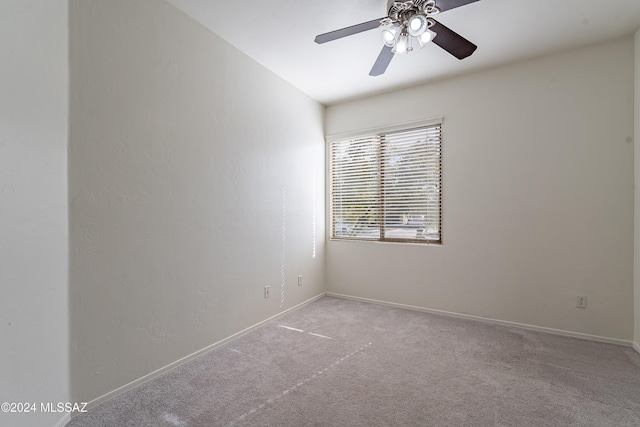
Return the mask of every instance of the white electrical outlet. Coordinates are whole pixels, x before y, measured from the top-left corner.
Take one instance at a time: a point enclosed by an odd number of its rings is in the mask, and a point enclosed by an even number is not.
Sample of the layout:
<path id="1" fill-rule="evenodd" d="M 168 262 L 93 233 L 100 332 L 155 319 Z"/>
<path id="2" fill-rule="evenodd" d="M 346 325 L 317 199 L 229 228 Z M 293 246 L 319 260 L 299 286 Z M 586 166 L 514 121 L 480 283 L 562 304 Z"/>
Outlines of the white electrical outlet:
<path id="1" fill-rule="evenodd" d="M 300 275 L 298 277 L 298 286 L 302 286 L 303 284 L 303 277 L 304 276 Z"/>
<path id="2" fill-rule="evenodd" d="M 264 297 L 265 299 L 269 298 L 270 294 L 270 286 L 265 286 L 264 289 Z"/>
<path id="3" fill-rule="evenodd" d="M 577 295 L 579 296 L 576 296 L 575 306 L 578 308 L 586 308 L 587 304 L 587 301 L 586 296 L 581 295 Z"/>

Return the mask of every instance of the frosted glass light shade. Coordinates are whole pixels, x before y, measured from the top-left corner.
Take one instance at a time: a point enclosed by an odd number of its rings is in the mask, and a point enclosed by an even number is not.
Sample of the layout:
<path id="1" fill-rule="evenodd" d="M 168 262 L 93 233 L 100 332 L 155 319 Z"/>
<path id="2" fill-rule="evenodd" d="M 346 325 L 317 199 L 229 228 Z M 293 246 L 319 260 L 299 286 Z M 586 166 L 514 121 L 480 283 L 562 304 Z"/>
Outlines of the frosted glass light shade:
<path id="1" fill-rule="evenodd" d="M 400 32 L 400 28 L 398 26 L 394 25 L 382 31 L 382 37 L 384 42 L 386 46 L 392 47 L 395 45 L 396 41 Z"/>
<path id="2" fill-rule="evenodd" d="M 409 36 L 405 33 L 402 33 L 398 38 L 392 50 L 393 54 L 405 54 L 409 52 L 410 46 Z"/>
<path id="3" fill-rule="evenodd" d="M 430 42 L 436 34 L 433 32 L 429 30 L 427 30 L 418 37 L 417 37 L 420 48 L 422 48 Z"/>
<path id="4" fill-rule="evenodd" d="M 416 37 L 421 35 L 427 30 L 428 26 L 428 22 L 426 16 L 419 14 L 417 14 L 409 18 L 407 29 L 409 35 Z"/>

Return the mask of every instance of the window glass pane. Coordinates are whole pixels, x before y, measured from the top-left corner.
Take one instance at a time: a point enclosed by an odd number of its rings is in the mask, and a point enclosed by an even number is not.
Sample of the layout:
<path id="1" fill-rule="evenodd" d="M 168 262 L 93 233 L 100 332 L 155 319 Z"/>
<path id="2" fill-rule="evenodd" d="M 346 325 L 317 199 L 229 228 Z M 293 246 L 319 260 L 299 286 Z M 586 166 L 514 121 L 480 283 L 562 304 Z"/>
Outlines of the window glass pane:
<path id="1" fill-rule="evenodd" d="M 332 154 L 333 173 L 332 186 L 334 196 L 333 207 L 335 237 L 374 239 L 379 239 L 380 185 L 379 172 L 379 138 L 374 138 L 348 141 L 335 145 Z"/>

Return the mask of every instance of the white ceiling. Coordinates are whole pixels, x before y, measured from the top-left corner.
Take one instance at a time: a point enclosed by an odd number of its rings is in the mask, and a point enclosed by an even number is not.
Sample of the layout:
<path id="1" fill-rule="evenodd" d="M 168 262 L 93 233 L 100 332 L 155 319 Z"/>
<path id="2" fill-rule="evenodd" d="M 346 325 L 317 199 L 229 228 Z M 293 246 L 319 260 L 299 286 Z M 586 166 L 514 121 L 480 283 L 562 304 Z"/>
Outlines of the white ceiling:
<path id="1" fill-rule="evenodd" d="M 483 0 L 438 14 L 437 20 L 478 45 L 477 51 L 470 57 L 460 61 L 432 43 L 422 50 L 416 50 L 407 55 L 396 55 L 384 75 L 371 78 L 368 73 L 382 47 L 380 30 L 376 29 L 320 45 L 313 42 L 316 35 L 337 29 L 386 16 L 386 0 L 167 0 L 221 37 L 319 102 L 329 104 L 413 85 L 462 73 L 629 35 L 640 29 L 640 0 Z"/>

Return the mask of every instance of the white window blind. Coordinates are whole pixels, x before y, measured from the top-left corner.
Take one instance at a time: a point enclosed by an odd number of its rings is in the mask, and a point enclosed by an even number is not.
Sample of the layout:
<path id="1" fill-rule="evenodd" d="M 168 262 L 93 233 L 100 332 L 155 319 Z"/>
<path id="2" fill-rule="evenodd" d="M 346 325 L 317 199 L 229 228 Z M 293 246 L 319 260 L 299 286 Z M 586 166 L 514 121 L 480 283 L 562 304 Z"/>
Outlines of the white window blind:
<path id="1" fill-rule="evenodd" d="M 357 138 L 334 141 L 330 143 L 331 192 L 331 238 L 336 239 L 374 240 L 408 242 L 441 243 L 441 185 L 442 175 L 441 124 Z"/>

